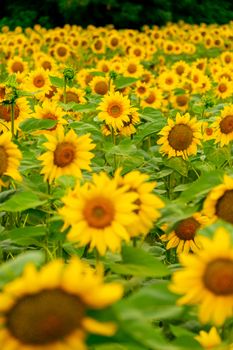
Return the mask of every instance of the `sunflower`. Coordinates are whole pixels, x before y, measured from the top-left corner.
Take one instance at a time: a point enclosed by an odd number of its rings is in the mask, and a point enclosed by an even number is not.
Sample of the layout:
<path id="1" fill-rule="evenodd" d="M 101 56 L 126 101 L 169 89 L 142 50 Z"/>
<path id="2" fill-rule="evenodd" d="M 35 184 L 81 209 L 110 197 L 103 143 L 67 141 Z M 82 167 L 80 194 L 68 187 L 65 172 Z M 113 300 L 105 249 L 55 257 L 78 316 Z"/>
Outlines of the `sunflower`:
<path id="1" fill-rule="evenodd" d="M 0 295 L 0 304 L 1 322 L 0 337 L 3 349 L 42 350 L 70 350 L 74 349 L 86 350 L 85 339 L 88 332 L 110 336 L 115 333 L 116 327 L 112 322 L 102 323 L 87 315 L 88 310 L 96 310 L 105 308 L 118 300 L 122 297 L 122 288 L 120 284 L 116 283 L 103 284 L 103 274 L 94 270 L 88 265 L 82 262 L 74 256 L 67 265 L 61 260 L 56 260 L 47 264 L 38 272 L 33 264 L 26 265 L 22 276 L 11 282 L 6 285 Z"/>
<path id="2" fill-rule="evenodd" d="M 6 97 L 7 89 L 6 85 L 2 83 L 0 83 L 0 103 L 4 101 L 5 97 Z"/>
<path id="3" fill-rule="evenodd" d="M 202 349 L 209 350 L 214 349 L 217 347 L 221 344 L 221 339 L 216 328 L 217 327 L 211 327 L 211 328 L 208 333 L 202 330 L 200 332 L 195 338 L 201 345 L 204 348 Z"/>
<path id="4" fill-rule="evenodd" d="M 214 130 L 212 126 L 210 126 L 208 122 L 202 122 L 202 127 L 203 141 L 206 141 L 214 139 Z"/>
<path id="5" fill-rule="evenodd" d="M 152 88 L 147 89 L 147 93 L 145 97 L 142 99 L 141 99 L 140 103 L 142 107 L 147 107 L 160 108 L 162 104 L 163 100 L 163 98 L 162 91 L 159 89 L 155 87 L 150 87 Z"/>
<path id="6" fill-rule="evenodd" d="M 188 253 L 191 249 L 194 252 L 200 249 L 200 243 L 198 239 L 197 233 L 199 229 L 203 228 L 209 221 L 207 217 L 199 213 L 195 213 L 191 216 L 177 222 L 174 229 L 171 233 L 162 235 L 160 238 L 163 241 L 168 241 L 166 248 L 167 250 L 173 248 L 177 248 L 176 251 L 178 254 L 182 252 Z"/>
<path id="7" fill-rule="evenodd" d="M 140 98 L 142 98 L 148 95 L 148 85 L 144 82 L 138 81 L 136 82 L 135 91 L 136 95 Z"/>
<path id="8" fill-rule="evenodd" d="M 5 176 L 5 175 L 10 177 L 17 181 L 21 181 L 23 179 L 22 178 L 18 170 L 22 156 L 20 151 L 16 145 L 10 140 L 12 136 L 10 132 L 3 132 L 0 136 L 0 186 L 5 186 L 5 184 L 1 177 Z"/>
<path id="9" fill-rule="evenodd" d="M 124 122 L 129 122 L 130 105 L 130 101 L 127 96 L 124 96 L 118 92 L 114 92 L 104 96 L 102 101 L 96 109 L 101 111 L 98 114 L 98 118 L 103 121 L 114 129 L 120 129 L 124 126 Z"/>
<path id="10" fill-rule="evenodd" d="M 29 73 L 29 74 L 25 82 L 23 83 L 22 84 L 22 88 L 27 91 L 34 93 L 36 98 L 38 98 L 38 99 L 43 97 L 50 92 L 51 88 L 51 84 L 49 79 L 48 72 L 41 68 L 39 68 Z"/>
<path id="11" fill-rule="evenodd" d="M 82 88 L 86 88 L 92 80 L 94 78 L 94 74 L 93 76 L 92 72 L 97 70 L 93 69 L 89 68 L 91 69 L 82 69 L 78 72 L 77 76 L 77 80 L 80 85 Z"/>
<path id="12" fill-rule="evenodd" d="M 67 87 L 66 92 L 66 103 L 73 102 L 77 103 L 78 104 L 82 104 L 86 102 L 84 90 L 73 87 Z M 53 98 L 54 101 L 59 101 L 64 102 L 64 91 L 61 89 L 59 89 L 59 90 Z"/>
<path id="13" fill-rule="evenodd" d="M 172 108 L 174 108 L 183 111 L 187 111 L 188 109 L 190 97 L 186 94 L 180 94 L 178 95 L 172 94 L 169 99 L 172 106 Z"/>
<path id="14" fill-rule="evenodd" d="M 199 318 L 202 323 L 206 323 L 211 322 L 218 326 L 222 325 L 228 317 L 233 317 L 233 246 L 230 238 L 230 234 L 223 228 L 219 228 L 215 233 L 212 239 L 202 236 L 200 237 L 202 248 L 194 254 L 180 254 L 180 261 L 183 268 L 177 271 L 173 274 L 172 283 L 169 289 L 178 294 L 184 294 L 177 303 L 184 304 L 199 305 Z"/>
<path id="15" fill-rule="evenodd" d="M 218 98 L 223 99 L 225 99 L 232 96 L 233 92 L 233 86 L 232 81 L 229 81 L 226 77 L 222 77 L 219 81 L 215 89 L 215 94 Z"/>
<path id="16" fill-rule="evenodd" d="M 160 88 L 165 91 L 171 91 L 175 88 L 177 87 L 178 81 L 178 76 L 173 72 L 175 71 L 166 71 L 162 73 L 161 73 L 158 78 L 158 83 Z"/>
<path id="17" fill-rule="evenodd" d="M 129 121 L 127 122 L 123 122 L 123 127 L 119 130 L 119 134 L 125 136 L 130 136 L 135 133 L 136 133 L 136 129 L 134 125 L 140 123 L 140 118 L 138 112 L 136 108 L 131 108 L 130 112 L 128 116 L 129 116 Z M 105 136 L 107 132 L 107 131 L 105 128 Z M 110 132 L 111 134 L 111 131 Z"/>
<path id="18" fill-rule="evenodd" d="M 58 125 L 53 135 L 49 134 L 45 135 L 48 141 L 44 145 L 47 149 L 47 151 L 37 158 L 43 162 L 43 168 L 41 172 L 44 176 L 44 180 L 50 183 L 55 179 L 62 175 L 72 175 L 81 178 L 82 176 L 81 169 L 91 170 L 90 165 L 90 160 L 95 156 L 90 151 L 96 146 L 90 142 L 92 142 L 89 133 L 81 136 L 77 136 L 73 129 L 66 134 L 64 134 L 64 129 L 62 125 Z"/>
<path id="19" fill-rule="evenodd" d="M 93 78 L 89 85 L 92 90 L 92 92 L 97 94 L 100 95 L 106 95 L 109 91 L 113 92 L 113 88 L 112 83 L 110 88 L 110 83 L 109 79 L 110 78 L 97 76 Z"/>
<path id="20" fill-rule="evenodd" d="M 144 69 L 142 65 L 141 65 L 139 60 L 137 60 L 134 58 L 130 58 L 123 63 L 123 68 L 122 72 L 124 75 L 129 77 L 129 76 L 137 78 L 139 78 L 142 76 Z"/>
<path id="21" fill-rule="evenodd" d="M 233 194 L 233 179 L 225 174 L 224 178 L 223 183 L 215 187 L 210 191 L 205 200 L 203 206 L 203 213 L 207 216 L 214 221 L 218 219 L 221 219 L 230 223 L 233 224 L 233 208 L 232 204 Z"/>
<path id="22" fill-rule="evenodd" d="M 94 53 L 98 54 L 102 54 L 105 53 L 105 49 L 106 49 L 105 43 L 103 39 L 104 38 L 97 37 L 99 38 L 94 39 L 93 44 L 92 42 L 91 48 L 93 52 Z"/>
<path id="23" fill-rule="evenodd" d="M 7 70 L 9 74 L 11 74 L 16 73 L 17 77 L 17 78 L 21 80 L 25 75 L 28 71 L 28 64 L 24 61 L 23 60 L 20 56 L 14 56 L 14 57 L 8 60 L 7 63 Z"/>
<path id="24" fill-rule="evenodd" d="M 212 125 L 212 126 L 215 130 L 214 135 L 215 139 L 215 143 L 220 143 L 221 148 L 222 146 L 229 144 L 231 140 L 232 142 L 233 136 L 233 104 L 224 107 L 224 108 L 221 112 L 221 114 Z"/>
<path id="25" fill-rule="evenodd" d="M 21 97 L 16 100 L 14 107 L 14 126 L 15 130 L 19 130 L 19 125 L 24 119 L 28 118 L 30 113 L 31 113 L 30 107 L 26 98 L 25 97 Z M 0 130 L 7 131 L 5 130 L 10 130 L 11 126 L 11 105 L 7 104 L 0 104 L 0 122 L 1 120 L 0 126 Z"/>
<path id="26" fill-rule="evenodd" d="M 67 60 L 70 56 L 70 50 L 69 46 L 63 43 L 57 43 L 53 48 L 53 52 L 55 59 L 59 62 L 63 62 L 67 61 Z"/>
<path id="27" fill-rule="evenodd" d="M 62 117 L 66 114 L 65 113 L 60 106 L 58 106 L 56 102 L 47 100 L 46 100 L 41 104 L 43 105 L 39 105 L 39 104 L 34 107 L 35 111 L 31 116 L 37 119 L 45 119 L 56 120 L 57 124 L 53 127 L 49 129 L 46 130 L 38 131 L 38 133 L 43 133 L 54 131 L 59 124 L 67 124 L 67 121 Z"/>
<path id="28" fill-rule="evenodd" d="M 122 240 L 129 241 L 130 237 L 127 227 L 134 222 L 137 216 L 134 212 L 138 207 L 134 202 L 137 200 L 138 196 L 136 193 L 128 192 L 128 186 L 123 186 L 119 188 L 118 182 L 115 178 L 111 179 L 103 172 L 99 174 L 94 174 L 92 183 L 87 183 L 82 186 L 78 185 L 75 189 L 62 199 L 65 205 L 59 211 L 65 221 L 64 228 L 71 226 L 70 230 L 67 237 L 71 241 L 77 242 L 81 247 L 90 243 L 90 249 L 96 248 L 102 256 L 109 249 L 114 252 L 120 251 Z"/>
<path id="29" fill-rule="evenodd" d="M 100 71 L 104 73 L 108 73 L 110 71 L 110 67 L 111 65 L 110 61 L 104 60 L 98 60 L 97 65 L 97 70 Z"/>
<path id="30" fill-rule="evenodd" d="M 158 196 L 153 193 L 156 183 L 154 182 L 148 182 L 149 176 L 140 172 L 135 170 L 130 172 L 123 177 L 119 177 L 119 186 L 128 185 L 129 187 L 128 191 L 136 193 L 138 197 L 135 202 L 139 207 L 134 211 L 137 215 L 136 220 L 128 226 L 128 231 L 131 237 L 141 235 L 139 234 L 147 235 L 150 230 L 153 226 L 155 221 L 160 217 L 159 209 L 165 206 L 162 201 Z"/>
<path id="31" fill-rule="evenodd" d="M 37 67 L 40 68 L 40 67 L 45 70 L 51 71 L 55 71 L 57 68 L 57 66 L 54 59 L 51 56 L 47 55 L 43 55 L 38 59 L 39 60 L 35 62 Z"/>
<path id="32" fill-rule="evenodd" d="M 121 42 L 121 38 L 119 34 L 116 32 L 112 34 L 107 38 L 107 45 L 111 50 L 115 50 L 119 47 Z"/>
<path id="33" fill-rule="evenodd" d="M 156 142 L 160 145 L 162 145 L 160 148 L 160 152 L 168 155 L 169 159 L 171 157 L 181 156 L 184 159 L 193 154 L 196 154 L 197 150 L 197 145 L 199 144 L 202 137 L 201 130 L 201 123 L 195 118 L 190 118 L 189 112 L 182 116 L 178 112 L 176 115 L 176 122 L 169 118 L 168 121 L 168 125 L 161 130 L 159 134 L 163 136 Z"/>
<path id="34" fill-rule="evenodd" d="M 232 64 L 233 60 L 233 53 L 229 51 L 224 51 L 226 52 L 222 52 L 220 56 L 220 58 L 222 62 L 224 65 L 228 65 L 230 66 Z"/>
<path id="35" fill-rule="evenodd" d="M 186 77 L 188 74 L 190 70 L 190 68 L 188 64 L 184 61 L 181 60 L 179 61 L 174 64 L 173 63 L 172 70 L 180 77 Z"/>

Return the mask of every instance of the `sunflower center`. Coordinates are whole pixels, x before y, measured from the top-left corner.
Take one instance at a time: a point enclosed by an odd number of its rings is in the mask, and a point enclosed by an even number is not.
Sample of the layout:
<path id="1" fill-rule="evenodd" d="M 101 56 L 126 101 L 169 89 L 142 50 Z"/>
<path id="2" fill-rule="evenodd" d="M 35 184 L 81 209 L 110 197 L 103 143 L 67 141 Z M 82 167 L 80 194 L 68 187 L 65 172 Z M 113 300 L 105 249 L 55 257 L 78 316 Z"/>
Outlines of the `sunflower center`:
<path id="1" fill-rule="evenodd" d="M 205 133 L 209 136 L 211 136 L 213 133 L 213 129 L 208 127 L 205 129 Z"/>
<path id="2" fill-rule="evenodd" d="M 0 119 L 2 119 L 6 121 L 7 122 L 9 122 L 11 119 L 11 106 L 9 105 L 0 105 Z M 14 107 L 14 119 L 16 120 L 18 118 L 19 114 L 20 111 L 18 106 L 16 104 Z"/>
<path id="3" fill-rule="evenodd" d="M 221 121 L 219 125 L 220 127 L 221 132 L 225 134 L 228 134 L 232 132 L 233 130 L 233 115 L 228 115 L 224 117 Z"/>
<path id="4" fill-rule="evenodd" d="M 175 229 L 175 232 L 178 237 L 182 240 L 190 240 L 194 238 L 196 233 L 196 232 L 200 226 L 199 222 L 192 217 L 190 217 L 180 221 Z"/>
<path id="5" fill-rule="evenodd" d="M 191 144 L 193 139 L 193 133 L 191 129 L 188 125 L 182 124 L 178 124 L 174 126 L 169 133 L 168 137 L 168 141 L 171 147 L 177 151 L 186 151 Z"/>
<path id="6" fill-rule="evenodd" d="M 48 345 L 52 343 L 63 339 L 71 334 L 76 330 L 81 328 L 81 323 L 85 310 L 83 305 L 78 298 L 59 289 L 55 289 L 53 290 L 44 290 L 33 295 L 27 295 L 18 300 L 6 316 L 6 327 L 15 338 L 24 345 L 33 346 Z"/>
<path id="7" fill-rule="evenodd" d="M 96 50 L 100 50 L 102 47 L 102 42 L 99 40 L 97 40 L 95 44 L 94 45 L 94 46 Z"/>
<path id="8" fill-rule="evenodd" d="M 224 60 L 226 63 L 230 63 L 231 61 L 231 56 L 227 55 L 226 55 L 224 59 Z"/>
<path id="9" fill-rule="evenodd" d="M 62 57 L 66 56 L 67 52 L 67 49 L 66 48 L 61 46 L 61 47 L 58 48 L 57 51 L 58 56 Z"/>
<path id="10" fill-rule="evenodd" d="M 0 147 L 0 176 L 1 176 L 6 172 L 8 164 L 8 156 L 5 150 L 1 145 Z"/>
<path id="11" fill-rule="evenodd" d="M 185 95 L 179 95 L 181 96 L 177 96 L 176 101 L 178 105 L 178 106 L 182 107 L 186 105 L 187 105 L 188 99 Z"/>
<path id="12" fill-rule="evenodd" d="M 43 76 L 41 75 L 36 76 L 33 80 L 33 82 L 34 86 L 35 86 L 39 88 L 43 87 L 45 84 L 45 80 Z"/>
<path id="13" fill-rule="evenodd" d="M 116 104 L 113 104 L 109 106 L 108 111 L 109 115 L 114 118 L 118 118 L 121 114 L 122 113 L 122 109 L 120 105 Z"/>
<path id="14" fill-rule="evenodd" d="M 144 94 L 146 92 L 146 88 L 142 86 L 141 85 L 138 89 L 138 93 L 140 94 Z"/>
<path id="15" fill-rule="evenodd" d="M 102 81 L 98 82 L 97 82 L 94 89 L 97 94 L 104 95 L 108 92 L 108 86 L 106 82 Z"/>
<path id="16" fill-rule="evenodd" d="M 109 199 L 102 197 L 98 197 L 88 200 L 84 208 L 83 213 L 84 216 L 89 225 L 90 226 L 99 229 L 104 228 L 110 225 L 114 218 L 115 214 L 115 210 L 113 204 Z"/>
<path id="17" fill-rule="evenodd" d="M 232 208 L 233 200 L 233 190 L 229 190 L 225 192 L 223 196 L 219 198 L 216 204 L 216 215 L 220 218 L 224 220 L 233 224 L 233 206 Z"/>
<path id="18" fill-rule="evenodd" d="M 80 103 L 80 101 L 79 97 L 75 92 L 69 91 L 66 93 L 66 99 L 67 103 L 69 102 L 73 102 Z"/>
<path id="19" fill-rule="evenodd" d="M 172 85 L 173 83 L 173 79 L 170 77 L 165 79 L 165 83 L 168 85 Z"/>
<path id="20" fill-rule="evenodd" d="M 180 65 L 181 66 L 177 66 L 176 68 L 176 72 L 178 75 L 182 75 L 183 74 L 185 69 L 184 68 L 184 67 Z"/>
<path id="21" fill-rule="evenodd" d="M 131 63 L 131 65 L 130 63 L 127 69 L 128 72 L 132 74 L 136 72 L 137 70 L 137 68 L 135 64 Z"/>
<path id="22" fill-rule="evenodd" d="M 2 101 L 5 97 L 6 91 L 5 87 L 0 87 L 0 98 Z"/>
<path id="23" fill-rule="evenodd" d="M 50 62 L 49 61 L 44 61 L 42 64 L 42 66 L 46 71 L 47 69 L 50 70 L 52 69 L 52 66 Z"/>
<path id="24" fill-rule="evenodd" d="M 45 94 L 45 97 L 50 99 L 54 96 L 57 91 L 57 88 L 54 86 L 49 87 L 52 89 L 48 92 L 50 93 Z"/>
<path id="25" fill-rule="evenodd" d="M 111 40 L 111 44 L 113 47 L 117 46 L 119 42 L 117 38 L 112 38 Z"/>
<path id="26" fill-rule="evenodd" d="M 15 62 L 13 63 L 11 68 L 13 72 L 17 73 L 18 72 L 22 73 L 24 71 L 24 67 L 22 63 L 20 62 Z"/>
<path id="27" fill-rule="evenodd" d="M 54 152 L 54 164 L 57 166 L 62 168 L 67 166 L 70 164 L 71 164 L 75 157 L 75 149 L 74 145 L 68 142 L 64 142 L 57 145 L 56 149 Z"/>
<path id="28" fill-rule="evenodd" d="M 218 90 L 222 93 L 223 93 L 227 90 L 227 86 L 225 84 L 221 83 L 218 88 Z"/>
<path id="29" fill-rule="evenodd" d="M 206 268 L 203 276 L 203 280 L 204 284 L 208 290 L 217 295 L 229 295 L 233 294 L 233 261 L 232 259 L 224 258 L 219 258 L 209 263 Z"/>
<path id="30" fill-rule="evenodd" d="M 149 96 L 144 100 L 149 104 L 151 104 L 155 102 L 156 98 L 154 94 L 155 93 L 150 93 Z"/>

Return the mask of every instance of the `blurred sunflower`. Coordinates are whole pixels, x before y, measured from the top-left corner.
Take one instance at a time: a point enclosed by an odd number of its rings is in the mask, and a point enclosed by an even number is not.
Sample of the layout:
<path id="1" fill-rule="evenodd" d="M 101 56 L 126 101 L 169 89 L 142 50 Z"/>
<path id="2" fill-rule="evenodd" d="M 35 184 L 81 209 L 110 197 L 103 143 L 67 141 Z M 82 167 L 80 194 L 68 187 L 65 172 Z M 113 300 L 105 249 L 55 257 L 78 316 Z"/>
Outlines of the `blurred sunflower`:
<path id="1" fill-rule="evenodd" d="M 63 62 L 67 61 L 67 60 L 70 56 L 70 50 L 69 46 L 63 43 L 57 43 L 53 48 L 53 52 L 55 59 L 59 62 Z"/>
<path id="2" fill-rule="evenodd" d="M 225 106 L 223 110 L 221 112 L 220 116 L 216 118 L 215 122 L 212 125 L 215 131 L 214 132 L 214 137 L 216 141 L 215 142 L 220 144 L 221 147 L 228 144 L 232 141 L 233 137 L 233 104 L 232 104 Z"/>
<path id="3" fill-rule="evenodd" d="M 88 332 L 105 335 L 113 335 L 117 329 L 114 323 L 102 323 L 87 315 L 89 310 L 102 309 L 112 304 L 121 298 L 123 293 L 121 285 L 117 283 L 104 284 L 102 273 L 96 271 L 75 257 L 67 265 L 60 260 L 56 260 L 46 265 L 38 272 L 33 264 L 26 265 L 22 276 L 7 284 L 0 295 L 1 326 L 0 333 L 1 344 L 6 349 L 14 349 L 47 350 L 51 349 L 68 350 L 77 349 L 82 350 L 86 350 L 85 339 Z"/>
<path id="4" fill-rule="evenodd" d="M 51 84 L 49 79 L 48 72 L 41 68 L 39 68 L 35 70 L 29 73 L 29 74 L 25 80 L 22 84 L 22 89 L 34 93 L 36 98 L 38 98 L 38 99 L 43 97 L 50 92 L 51 88 Z"/>
<path id="5" fill-rule="evenodd" d="M 195 338 L 201 345 L 205 350 L 209 350 L 218 348 L 218 347 L 221 343 L 221 339 L 216 328 L 217 327 L 210 327 L 212 328 L 208 332 L 201 330 L 199 334 Z M 226 348 L 225 350 L 227 350 Z"/>
<path id="6" fill-rule="evenodd" d="M 190 118 L 189 112 L 182 116 L 178 112 L 176 116 L 176 122 L 169 118 L 168 121 L 168 125 L 163 128 L 159 133 L 162 137 L 156 142 L 160 145 L 162 145 L 160 148 L 160 153 L 167 154 L 169 158 L 172 157 L 180 156 L 184 159 L 193 154 L 196 154 L 197 150 L 197 145 L 199 145 L 202 137 L 201 130 L 201 123 L 195 118 Z"/>
<path id="7" fill-rule="evenodd" d="M 135 221 L 137 215 L 133 212 L 139 207 L 134 203 L 137 199 L 139 195 L 128 191 L 129 186 L 123 186 L 119 188 L 118 182 L 115 178 L 111 179 L 103 172 L 99 174 L 94 174 L 92 183 L 87 183 L 82 186 L 77 185 L 75 190 L 62 199 L 65 206 L 58 211 L 63 216 L 64 224 L 64 228 L 71 226 L 67 236 L 69 241 L 77 242 L 81 247 L 90 243 L 90 249 L 96 248 L 101 255 L 104 255 L 108 248 L 113 252 L 120 251 L 122 240 L 129 241 L 130 237 L 127 227 Z"/>
<path id="8" fill-rule="evenodd" d="M 7 63 L 7 70 L 9 74 L 11 74 L 16 73 L 17 77 L 21 82 L 21 79 L 25 76 L 28 71 L 28 63 L 24 61 L 23 60 L 20 56 L 14 56 L 14 57 L 8 60 Z"/>
<path id="9" fill-rule="evenodd" d="M 232 96 L 233 92 L 233 86 L 232 81 L 229 81 L 226 77 L 222 77 L 218 82 L 217 86 L 215 88 L 215 94 L 218 98 L 223 99 L 225 99 Z"/>
<path id="10" fill-rule="evenodd" d="M 143 72 L 143 67 L 140 63 L 140 61 L 135 59 L 136 58 L 130 58 L 124 62 L 123 65 L 123 69 L 122 71 L 123 75 L 127 76 L 136 77 L 134 78 L 139 78 L 142 76 Z"/>
<path id="11" fill-rule="evenodd" d="M 14 126 L 15 130 L 19 130 L 19 125 L 24 119 L 28 118 L 31 113 L 31 110 L 28 102 L 26 98 L 24 97 L 20 97 L 15 101 L 14 108 Z M 0 104 L 0 122 L 1 120 L 0 126 L 0 130 L 5 131 L 6 131 L 6 129 L 10 130 L 11 126 L 11 105 L 7 104 Z"/>
<path id="12" fill-rule="evenodd" d="M 109 91 L 113 92 L 113 88 L 112 83 L 111 85 L 108 77 L 101 77 L 97 76 L 93 78 L 89 85 L 92 90 L 92 92 L 97 94 L 100 95 L 106 95 Z M 109 86 L 110 85 L 112 86 Z"/>
<path id="13" fill-rule="evenodd" d="M 53 135 L 49 134 L 45 135 L 48 141 L 44 145 L 48 150 L 37 158 L 42 161 L 43 167 L 40 174 L 44 174 L 44 181 L 48 181 L 50 184 L 55 179 L 62 175 L 72 175 L 81 178 L 82 176 L 81 169 L 91 170 L 90 165 L 90 161 L 95 155 L 89 151 L 95 148 L 95 145 L 91 143 L 92 141 L 89 134 L 86 134 L 78 137 L 72 128 L 68 133 L 65 134 L 62 125 L 58 125 Z"/>
<path id="14" fill-rule="evenodd" d="M 183 268 L 175 272 L 172 277 L 172 282 L 169 288 L 175 293 L 184 295 L 178 300 L 178 304 L 184 304 L 199 305 L 198 312 L 199 318 L 202 323 L 206 323 L 211 322 L 218 326 L 222 325 L 227 318 L 233 317 L 233 247 L 229 233 L 224 228 L 219 228 L 215 233 L 212 239 L 202 236 L 200 237 L 202 248 L 194 254 L 181 254 L 179 259 Z"/>
<path id="15" fill-rule="evenodd" d="M 98 118 L 103 121 L 114 129 L 120 129 L 123 127 L 123 123 L 129 121 L 130 105 L 130 101 L 127 96 L 124 96 L 118 92 L 113 92 L 108 95 L 104 95 L 102 101 L 97 108 L 97 110 L 101 111 L 98 113 Z"/>

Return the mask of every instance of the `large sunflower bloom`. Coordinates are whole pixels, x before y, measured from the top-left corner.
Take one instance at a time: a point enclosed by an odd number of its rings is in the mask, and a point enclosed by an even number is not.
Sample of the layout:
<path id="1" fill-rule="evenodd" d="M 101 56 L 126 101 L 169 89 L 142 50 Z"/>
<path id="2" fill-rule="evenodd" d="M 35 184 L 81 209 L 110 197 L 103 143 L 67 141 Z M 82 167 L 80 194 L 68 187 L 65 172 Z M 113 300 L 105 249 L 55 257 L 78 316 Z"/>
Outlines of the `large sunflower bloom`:
<path id="1" fill-rule="evenodd" d="M 159 134 L 163 136 L 159 139 L 157 143 L 162 146 L 160 148 L 160 152 L 168 155 L 169 159 L 171 157 L 180 156 L 185 159 L 192 154 L 196 154 L 197 150 L 197 145 L 199 144 L 202 137 L 201 130 L 201 123 L 195 118 L 190 118 L 189 112 L 182 116 L 178 112 L 176 116 L 176 122 L 169 118 L 168 121 L 168 125 L 163 128 Z"/>
<path id="2" fill-rule="evenodd" d="M 233 224 L 233 179 L 225 174 L 223 183 L 215 187 L 210 191 L 205 200 L 203 206 L 203 213 L 207 216 L 214 221 L 218 219 L 221 219 Z"/>
<path id="3" fill-rule="evenodd" d="M 211 322 L 218 326 L 222 325 L 228 317 L 233 317 L 233 246 L 230 238 L 230 234 L 221 227 L 216 232 L 212 240 L 204 236 L 200 237 L 202 248 L 194 254 L 180 254 L 180 261 L 183 268 L 175 272 L 172 279 L 172 283 L 169 289 L 178 294 L 184 294 L 177 303 L 184 304 L 199 305 L 199 318 L 202 323 L 206 323 Z"/>
<path id="4" fill-rule="evenodd" d="M 122 288 L 118 283 L 104 284 L 102 274 L 98 273 L 87 265 L 74 257 L 67 266 L 60 260 L 56 260 L 50 263 L 39 271 L 31 264 L 27 265 L 22 276 L 5 286 L 4 290 L 0 295 L 0 311 L 1 315 L 0 322 L 1 327 L 0 332 L 0 339 L 2 348 L 6 349 L 37 350 L 69 350 L 75 349 L 86 350 L 85 337 L 88 332 L 106 335 L 111 335 L 115 332 L 116 326 L 112 323 L 100 323 L 87 315 L 87 311 L 93 309 L 102 309 L 120 299 L 122 295 Z"/>
<path id="5" fill-rule="evenodd" d="M 64 128 L 60 125 L 56 127 L 56 131 L 53 135 L 49 134 L 45 135 L 48 141 L 44 145 L 47 149 L 47 151 L 37 158 L 43 162 L 43 168 L 41 172 L 44 176 L 44 180 L 50 183 L 55 179 L 62 175 L 73 175 L 80 178 L 82 177 L 81 169 L 91 170 L 90 165 L 90 160 L 95 156 L 90 152 L 95 146 L 90 138 L 88 134 L 80 136 L 77 136 L 74 130 L 70 130 L 67 134 L 64 134 Z"/>
<path id="6" fill-rule="evenodd" d="M 127 96 L 124 96 L 118 92 L 116 92 L 109 95 L 105 95 L 103 98 L 102 102 L 100 104 L 97 108 L 97 110 L 100 110 L 98 117 L 100 120 L 105 121 L 106 124 L 111 126 L 114 129 L 120 129 L 124 126 L 124 122 L 128 122 L 129 120 L 130 106 L 130 101 Z"/>
<path id="7" fill-rule="evenodd" d="M 119 187 L 117 179 L 110 179 L 105 173 L 93 174 L 93 183 L 87 183 L 81 187 L 77 185 L 76 189 L 63 198 L 64 207 L 59 210 L 65 222 L 64 228 L 71 226 L 68 235 L 70 241 L 78 242 L 81 247 L 90 243 L 90 249 L 96 248 L 102 256 L 108 248 L 113 252 L 120 251 L 122 240 L 129 241 L 130 237 L 127 227 L 134 222 L 137 217 L 134 211 L 139 207 L 134 203 L 138 197 L 137 193 L 128 192 L 129 186 L 125 186 Z"/>
<path id="8" fill-rule="evenodd" d="M 0 135 L 0 186 L 4 186 L 5 184 L 1 177 L 5 175 L 9 176 L 15 180 L 20 181 L 22 180 L 21 176 L 18 170 L 22 156 L 20 151 L 17 147 L 11 140 L 12 136 L 10 132 L 5 132 Z"/>

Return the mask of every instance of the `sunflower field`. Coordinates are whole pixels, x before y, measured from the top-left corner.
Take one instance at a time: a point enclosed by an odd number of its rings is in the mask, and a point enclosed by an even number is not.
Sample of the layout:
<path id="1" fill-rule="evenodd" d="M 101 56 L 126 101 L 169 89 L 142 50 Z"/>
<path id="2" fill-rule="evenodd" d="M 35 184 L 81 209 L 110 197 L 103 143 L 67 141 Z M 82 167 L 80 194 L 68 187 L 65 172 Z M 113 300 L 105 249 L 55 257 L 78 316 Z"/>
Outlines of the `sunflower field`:
<path id="1" fill-rule="evenodd" d="M 163 26 L 145 26 L 141 29 L 116 29 L 111 25 L 102 27 L 70 25 L 49 29 L 36 25 L 23 30 L 20 26 L 11 31 L 3 25 L 0 35 L 0 305 L 0 347 L 6 350 L 233 350 L 233 154 L 232 150 L 233 130 L 233 22 L 226 24 L 190 24 L 181 21 Z"/>

